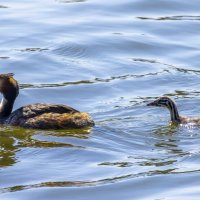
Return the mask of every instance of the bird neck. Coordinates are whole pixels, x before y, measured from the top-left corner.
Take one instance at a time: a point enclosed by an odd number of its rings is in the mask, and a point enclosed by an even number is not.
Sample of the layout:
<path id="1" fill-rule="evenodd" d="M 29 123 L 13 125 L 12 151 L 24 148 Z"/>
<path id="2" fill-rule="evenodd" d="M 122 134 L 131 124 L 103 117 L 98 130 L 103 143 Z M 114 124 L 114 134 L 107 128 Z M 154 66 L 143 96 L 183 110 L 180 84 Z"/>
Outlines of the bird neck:
<path id="1" fill-rule="evenodd" d="M 176 104 L 174 102 L 170 102 L 169 107 L 170 115 L 171 117 L 171 121 L 174 123 L 180 123 L 181 122 L 177 107 L 176 108 Z"/>
<path id="2" fill-rule="evenodd" d="M 4 118 L 8 117 L 11 113 L 12 111 L 15 99 L 11 99 L 7 98 L 4 96 L 3 96 L 0 106 L 0 118 Z"/>

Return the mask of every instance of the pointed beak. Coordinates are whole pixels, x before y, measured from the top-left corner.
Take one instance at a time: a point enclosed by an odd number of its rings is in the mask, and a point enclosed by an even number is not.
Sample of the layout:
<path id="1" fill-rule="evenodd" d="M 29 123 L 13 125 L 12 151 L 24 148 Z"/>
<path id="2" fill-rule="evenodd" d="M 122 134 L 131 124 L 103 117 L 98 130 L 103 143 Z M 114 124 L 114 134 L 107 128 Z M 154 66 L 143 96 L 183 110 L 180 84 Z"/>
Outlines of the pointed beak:
<path id="1" fill-rule="evenodd" d="M 156 100 L 152 102 L 147 104 L 147 106 L 159 106 L 157 100 Z"/>

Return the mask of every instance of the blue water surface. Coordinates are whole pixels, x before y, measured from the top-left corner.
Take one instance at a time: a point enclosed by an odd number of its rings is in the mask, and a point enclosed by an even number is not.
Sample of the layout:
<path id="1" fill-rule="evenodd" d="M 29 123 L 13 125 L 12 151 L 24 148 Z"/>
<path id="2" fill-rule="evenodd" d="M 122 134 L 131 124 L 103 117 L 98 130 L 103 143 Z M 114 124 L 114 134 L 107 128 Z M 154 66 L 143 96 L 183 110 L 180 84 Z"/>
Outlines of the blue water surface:
<path id="1" fill-rule="evenodd" d="M 122 200 L 189 200 L 200 200 L 200 140 L 199 127 L 173 127 L 169 125 L 169 111 L 159 108 L 146 107 L 146 103 L 159 96 L 166 95 L 172 97 L 177 103 L 181 115 L 196 116 L 200 115 L 200 92 L 199 88 L 200 62 L 200 14 L 200 0 L 187 1 L 183 0 L 168 1 L 164 0 L 109 0 L 46 0 L 40 1 L 14 0 L 1 0 L 0 5 L 0 73 L 13 72 L 20 85 L 20 94 L 15 104 L 15 109 L 23 105 L 39 102 L 67 104 L 79 110 L 89 112 L 95 121 L 96 125 L 93 129 L 53 131 L 29 130 L 4 126 L 0 127 L 0 200 L 11 200 L 15 199 L 26 200 L 38 199 L 59 200 L 73 199 L 78 200 L 109 199 Z"/>

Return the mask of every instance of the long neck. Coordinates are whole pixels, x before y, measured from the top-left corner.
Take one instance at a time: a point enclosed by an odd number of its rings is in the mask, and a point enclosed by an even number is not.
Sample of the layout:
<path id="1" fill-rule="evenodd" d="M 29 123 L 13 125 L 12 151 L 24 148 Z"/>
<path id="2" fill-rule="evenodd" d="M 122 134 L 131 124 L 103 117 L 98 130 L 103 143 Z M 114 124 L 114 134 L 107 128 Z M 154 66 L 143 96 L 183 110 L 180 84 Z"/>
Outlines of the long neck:
<path id="1" fill-rule="evenodd" d="M 174 102 L 171 101 L 168 105 L 169 105 L 170 114 L 171 118 L 171 121 L 176 123 L 180 123 L 181 119 L 180 121 L 180 117 L 176 106 Z"/>
<path id="2" fill-rule="evenodd" d="M 3 96 L 0 106 L 0 118 L 4 118 L 8 117 L 11 113 L 13 108 L 13 106 L 15 99 L 9 99 L 4 97 L 6 96 Z"/>

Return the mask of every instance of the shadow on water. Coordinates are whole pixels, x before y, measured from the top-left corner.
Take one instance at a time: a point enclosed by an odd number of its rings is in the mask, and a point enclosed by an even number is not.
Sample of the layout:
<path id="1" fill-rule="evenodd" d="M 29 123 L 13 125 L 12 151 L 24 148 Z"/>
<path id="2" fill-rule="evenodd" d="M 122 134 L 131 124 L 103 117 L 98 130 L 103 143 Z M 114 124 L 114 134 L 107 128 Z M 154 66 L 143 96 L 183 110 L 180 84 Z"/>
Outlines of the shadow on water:
<path id="1" fill-rule="evenodd" d="M 58 148 L 62 147 L 71 148 L 83 148 L 83 147 L 67 143 L 62 142 L 48 141 L 51 137 L 73 137 L 83 139 L 88 139 L 91 130 L 89 129 L 64 130 L 50 131 L 28 130 L 19 128 L 7 127 L 0 127 L 1 130 L 0 135 L 0 167 L 6 167 L 11 166 L 18 162 L 17 158 L 16 157 L 16 153 L 20 151 L 23 148 Z M 41 139 L 40 140 L 40 136 L 45 134 L 47 140 Z"/>

